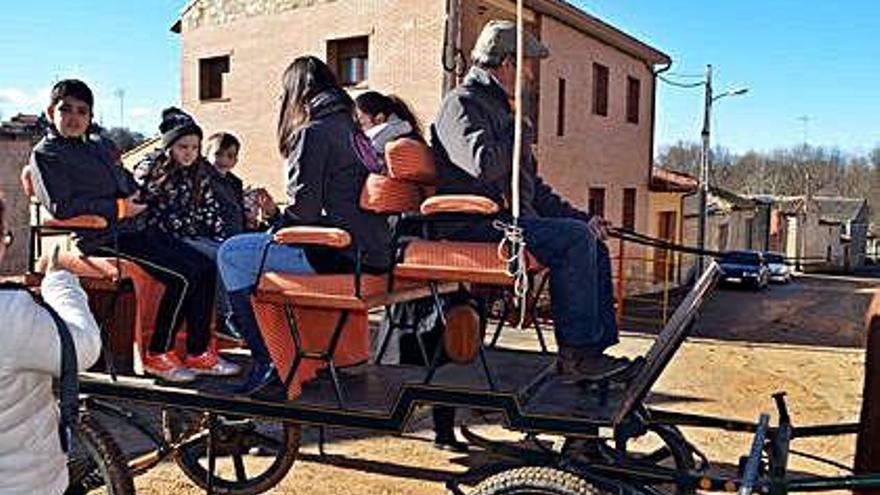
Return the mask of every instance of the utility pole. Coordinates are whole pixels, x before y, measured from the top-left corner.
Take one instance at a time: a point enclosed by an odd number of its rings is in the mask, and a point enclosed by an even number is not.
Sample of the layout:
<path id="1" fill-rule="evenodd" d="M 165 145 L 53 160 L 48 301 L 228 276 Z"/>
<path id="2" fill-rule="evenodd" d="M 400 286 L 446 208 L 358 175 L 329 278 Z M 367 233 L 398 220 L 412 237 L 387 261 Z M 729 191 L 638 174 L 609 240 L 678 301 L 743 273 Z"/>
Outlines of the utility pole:
<path id="1" fill-rule="evenodd" d="M 742 95 L 748 92 L 748 88 L 741 88 L 729 90 L 717 96 L 713 95 L 712 76 L 712 65 L 708 64 L 706 69 L 704 111 L 703 126 L 701 135 L 702 139 L 699 200 L 698 248 L 704 251 L 706 243 L 708 212 L 708 197 L 710 189 L 711 166 L 710 153 L 710 127 L 712 107 L 715 101 L 725 97 Z M 700 255 L 697 260 L 698 276 L 703 274 L 705 263 L 704 257 Z"/>
<path id="2" fill-rule="evenodd" d="M 712 97 L 712 65 L 708 64 L 706 69 L 704 111 L 703 126 L 701 135 L 702 139 L 701 158 L 699 200 L 698 235 L 698 247 L 701 251 L 705 250 L 708 210 L 709 176 L 710 130 Z M 697 260 L 697 276 L 702 275 L 704 268 L 704 257 L 701 253 Z"/>
<path id="3" fill-rule="evenodd" d="M 805 115 L 797 118 L 803 123 L 803 147 L 805 151 L 808 146 L 808 138 L 807 140 L 808 132 L 807 134 L 808 128 L 808 124 L 811 117 Z"/>

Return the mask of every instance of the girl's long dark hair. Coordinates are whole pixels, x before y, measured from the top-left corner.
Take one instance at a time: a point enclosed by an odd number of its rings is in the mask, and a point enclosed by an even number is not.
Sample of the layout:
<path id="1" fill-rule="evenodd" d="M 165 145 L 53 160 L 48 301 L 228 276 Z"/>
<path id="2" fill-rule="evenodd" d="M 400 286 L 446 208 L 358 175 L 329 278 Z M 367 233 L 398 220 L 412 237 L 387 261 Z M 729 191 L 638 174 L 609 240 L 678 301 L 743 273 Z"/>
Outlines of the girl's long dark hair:
<path id="1" fill-rule="evenodd" d="M 279 114 L 277 129 L 278 148 L 282 156 L 287 158 L 291 152 L 291 134 L 310 121 L 309 104 L 311 99 L 322 92 L 333 89 L 341 90 L 333 73 L 324 62 L 313 56 L 303 56 L 295 59 L 285 71 L 282 77 L 283 94 Z"/>
<path id="2" fill-rule="evenodd" d="M 396 115 L 401 119 L 409 123 L 414 132 L 419 138 L 423 139 L 423 128 L 421 123 L 407 103 L 401 98 L 393 94 L 385 95 L 375 91 L 368 91 L 360 95 L 355 99 L 355 103 L 358 109 L 364 113 L 373 117 L 381 113 L 388 117 L 392 114 Z"/>

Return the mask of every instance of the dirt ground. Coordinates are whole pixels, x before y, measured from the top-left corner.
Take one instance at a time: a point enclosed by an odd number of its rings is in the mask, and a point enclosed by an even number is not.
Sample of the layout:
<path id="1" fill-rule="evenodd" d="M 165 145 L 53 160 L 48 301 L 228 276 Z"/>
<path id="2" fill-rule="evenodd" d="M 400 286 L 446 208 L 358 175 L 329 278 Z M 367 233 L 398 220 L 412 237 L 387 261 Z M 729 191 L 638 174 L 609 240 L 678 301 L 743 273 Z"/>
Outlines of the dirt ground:
<path id="1" fill-rule="evenodd" d="M 649 399 L 652 406 L 677 411 L 713 415 L 753 421 L 764 411 L 776 416 L 771 394 L 785 390 L 795 425 L 858 421 L 863 377 L 863 318 L 871 297 L 880 290 L 879 280 L 830 278 L 811 275 L 786 286 L 774 286 L 763 294 L 727 288 L 716 292 L 706 306 L 693 333 L 664 372 Z M 307 429 L 300 459 L 282 483 L 268 493 L 328 495 L 349 494 L 443 494 L 445 481 L 466 471 L 469 465 L 484 462 L 478 452 L 469 457 L 437 451 L 431 447 L 429 422 L 422 420 L 401 437 L 330 431 L 326 457 L 318 456 L 315 431 Z M 751 436 L 686 428 L 685 435 L 721 469 L 730 469 L 749 448 Z M 139 494 L 203 494 L 168 461 L 136 481 Z M 855 447 L 854 435 L 834 438 L 796 441 L 792 448 L 825 456 L 845 465 L 852 465 Z M 629 355 L 641 354 L 653 343 L 653 335 L 627 332 L 613 352 Z M 790 467 L 796 473 L 845 474 L 839 470 L 793 456 Z M 509 345 L 531 345 L 532 335 L 508 331 L 504 337 Z M 479 432 L 517 437 L 494 426 L 479 426 Z"/>

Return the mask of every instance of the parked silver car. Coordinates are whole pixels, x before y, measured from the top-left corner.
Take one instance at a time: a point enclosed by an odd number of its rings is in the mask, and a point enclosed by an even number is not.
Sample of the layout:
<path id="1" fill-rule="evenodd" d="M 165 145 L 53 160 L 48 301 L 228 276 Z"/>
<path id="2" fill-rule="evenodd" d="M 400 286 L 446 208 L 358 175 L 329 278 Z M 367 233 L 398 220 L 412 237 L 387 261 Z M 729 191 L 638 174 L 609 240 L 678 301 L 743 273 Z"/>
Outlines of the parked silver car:
<path id="1" fill-rule="evenodd" d="M 768 266 L 770 273 L 770 282 L 787 283 L 791 282 L 792 276 L 791 269 L 785 261 L 785 257 L 780 253 L 764 252 L 764 258 Z"/>

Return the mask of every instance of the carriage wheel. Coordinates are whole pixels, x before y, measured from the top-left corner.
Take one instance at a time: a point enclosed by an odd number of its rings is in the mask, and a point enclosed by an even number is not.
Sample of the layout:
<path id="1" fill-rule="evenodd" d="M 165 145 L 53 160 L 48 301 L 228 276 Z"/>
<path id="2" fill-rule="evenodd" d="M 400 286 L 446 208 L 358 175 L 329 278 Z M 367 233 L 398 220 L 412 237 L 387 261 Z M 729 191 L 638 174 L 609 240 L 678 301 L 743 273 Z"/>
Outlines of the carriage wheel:
<path id="1" fill-rule="evenodd" d="M 127 495 L 135 493 L 133 481 L 127 466 L 126 458 L 109 433 L 95 420 L 87 415 L 81 415 L 77 424 L 72 430 L 72 444 L 68 454 L 69 487 L 64 495 L 106 494 L 111 495 Z"/>
<path id="2" fill-rule="evenodd" d="M 649 432 L 646 438 L 655 434 L 662 446 L 646 454 L 642 454 L 627 452 L 627 456 L 633 461 L 647 465 L 659 465 L 673 468 L 679 471 L 691 471 L 697 468 L 694 455 L 696 450 L 688 443 L 679 429 L 675 425 L 659 424 L 653 424 L 648 427 Z M 671 484 L 656 486 L 662 491 L 668 491 L 677 495 L 691 495 L 697 491 L 693 488 Z"/>
<path id="3" fill-rule="evenodd" d="M 692 471 L 698 468 L 695 459 L 696 452 L 676 426 L 665 424 L 651 424 L 644 435 L 628 441 L 623 455 L 627 463 L 649 469 L 655 466 L 665 467 L 679 471 Z M 581 462 L 607 464 L 615 464 L 619 462 L 621 453 L 603 440 L 591 440 L 572 438 L 567 440 L 563 449 L 563 456 L 581 457 Z M 696 490 L 691 487 L 683 487 L 673 483 L 652 485 L 653 493 L 671 493 L 677 495 L 692 495 Z"/>
<path id="4" fill-rule="evenodd" d="M 277 485 L 286 475 L 296 460 L 300 443 L 300 424 L 223 415 L 216 415 L 215 419 L 213 448 L 217 457 L 213 480 L 213 491 L 218 494 L 247 495 L 262 493 Z M 183 472 L 196 484 L 203 489 L 207 489 L 208 465 L 207 447 L 208 443 L 208 413 L 166 408 L 162 413 L 163 429 L 166 439 L 175 446 L 174 459 Z M 248 463 L 244 463 L 247 455 Z"/>
<path id="5" fill-rule="evenodd" d="M 575 474 L 549 467 L 521 467 L 500 472 L 484 480 L 477 485 L 470 495 L 598 495 L 606 493 Z"/>

